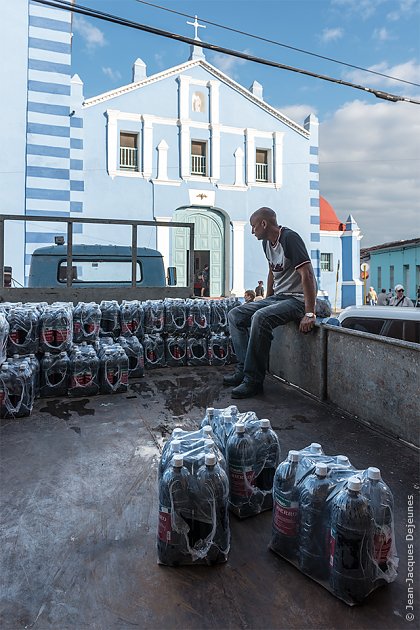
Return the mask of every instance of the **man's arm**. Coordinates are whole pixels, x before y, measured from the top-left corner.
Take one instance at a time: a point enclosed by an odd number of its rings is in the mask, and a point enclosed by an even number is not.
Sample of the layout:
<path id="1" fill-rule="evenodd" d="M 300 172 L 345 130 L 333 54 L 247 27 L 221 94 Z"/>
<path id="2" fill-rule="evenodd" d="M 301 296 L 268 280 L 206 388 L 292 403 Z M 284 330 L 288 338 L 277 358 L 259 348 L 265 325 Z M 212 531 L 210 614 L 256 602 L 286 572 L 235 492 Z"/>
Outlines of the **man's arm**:
<path id="1" fill-rule="evenodd" d="M 268 297 L 274 294 L 273 286 L 274 282 L 274 278 L 270 267 L 269 270 L 267 280 L 267 286 L 266 297 Z"/>
<path id="2" fill-rule="evenodd" d="M 297 271 L 300 275 L 302 283 L 305 303 L 305 313 L 310 312 L 315 313 L 317 287 L 312 265 L 310 262 L 297 268 Z M 299 330 L 304 333 L 310 332 L 315 324 L 315 318 L 311 318 L 304 316 L 300 323 Z"/>

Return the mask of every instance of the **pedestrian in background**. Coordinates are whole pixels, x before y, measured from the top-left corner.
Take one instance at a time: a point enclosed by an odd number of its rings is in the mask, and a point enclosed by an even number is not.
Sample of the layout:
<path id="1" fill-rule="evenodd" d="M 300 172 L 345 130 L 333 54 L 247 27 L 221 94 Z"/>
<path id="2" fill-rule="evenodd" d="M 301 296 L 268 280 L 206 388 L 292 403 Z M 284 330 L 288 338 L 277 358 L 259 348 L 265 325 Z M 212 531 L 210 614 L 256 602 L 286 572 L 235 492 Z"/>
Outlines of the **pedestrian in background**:
<path id="1" fill-rule="evenodd" d="M 404 295 L 404 287 L 400 284 L 396 284 L 395 289 L 396 295 L 391 298 L 389 305 L 397 307 L 399 306 L 404 307 L 412 307 L 414 306 L 413 302 L 409 298 Z"/>
<path id="2" fill-rule="evenodd" d="M 255 292 L 252 290 L 246 290 L 244 294 L 244 298 L 246 303 L 252 302 L 255 300 L 256 296 Z"/>
<path id="3" fill-rule="evenodd" d="M 374 287 L 370 287 L 368 294 L 368 299 L 370 307 L 371 306 L 375 306 L 377 303 L 378 297 Z"/>
<path id="4" fill-rule="evenodd" d="M 386 289 L 382 287 L 381 291 L 378 296 L 377 303 L 378 306 L 384 306 L 388 305 L 389 301 L 386 293 Z"/>
<path id="5" fill-rule="evenodd" d="M 264 298 L 264 294 L 265 294 L 264 290 L 263 281 L 261 280 L 258 281 L 258 285 L 255 289 L 255 296 Z"/>

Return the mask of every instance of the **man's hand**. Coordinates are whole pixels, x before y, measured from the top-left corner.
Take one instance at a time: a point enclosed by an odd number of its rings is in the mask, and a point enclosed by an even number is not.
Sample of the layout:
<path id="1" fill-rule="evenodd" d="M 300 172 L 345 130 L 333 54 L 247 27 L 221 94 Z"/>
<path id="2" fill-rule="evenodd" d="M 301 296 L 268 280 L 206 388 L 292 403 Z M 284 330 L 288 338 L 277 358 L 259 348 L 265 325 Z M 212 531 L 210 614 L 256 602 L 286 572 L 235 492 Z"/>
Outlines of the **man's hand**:
<path id="1" fill-rule="evenodd" d="M 313 329 L 316 319 L 315 317 L 312 318 L 305 315 L 300 322 L 299 328 L 300 332 L 304 333 L 308 333 L 309 332 Z"/>

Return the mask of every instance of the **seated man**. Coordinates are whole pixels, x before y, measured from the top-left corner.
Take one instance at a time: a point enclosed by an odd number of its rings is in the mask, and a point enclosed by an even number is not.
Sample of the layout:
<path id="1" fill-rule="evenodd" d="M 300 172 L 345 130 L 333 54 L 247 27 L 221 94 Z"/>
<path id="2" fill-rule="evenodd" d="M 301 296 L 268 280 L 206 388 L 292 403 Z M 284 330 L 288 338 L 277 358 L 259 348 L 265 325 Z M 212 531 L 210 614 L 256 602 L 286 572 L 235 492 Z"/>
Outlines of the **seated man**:
<path id="1" fill-rule="evenodd" d="M 272 338 L 272 330 L 291 321 L 299 322 L 300 331 L 306 333 L 312 330 L 316 319 L 315 311 L 317 287 L 311 262 L 305 246 L 300 236 L 292 230 L 278 225 L 275 212 L 271 208 L 262 207 L 251 215 L 250 220 L 252 232 L 258 240 L 263 240 L 263 247 L 269 266 L 266 297 L 262 300 L 246 303 L 236 307 L 230 311 L 228 317 L 230 333 L 238 362 L 235 374 L 224 377 L 224 385 L 235 386 L 232 392 L 232 398 L 244 398 L 251 397 L 262 391 Z"/>

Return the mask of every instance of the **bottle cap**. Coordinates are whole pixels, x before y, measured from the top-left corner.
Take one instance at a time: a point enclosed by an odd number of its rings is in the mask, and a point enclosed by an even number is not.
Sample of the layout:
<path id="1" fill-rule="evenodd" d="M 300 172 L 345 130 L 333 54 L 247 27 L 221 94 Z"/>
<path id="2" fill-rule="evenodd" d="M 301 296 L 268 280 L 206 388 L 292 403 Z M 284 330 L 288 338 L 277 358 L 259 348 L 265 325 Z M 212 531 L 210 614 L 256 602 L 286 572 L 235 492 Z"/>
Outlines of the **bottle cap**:
<path id="1" fill-rule="evenodd" d="M 380 480 L 381 478 L 381 473 L 379 468 L 373 467 L 369 467 L 367 473 L 368 471 L 368 479 L 375 480 Z"/>
<path id="2" fill-rule="evenodd" d="M 336 462 L 337 464 L 346 465 L 350 465 L 350 462 L 347 456 L 342 455 L 338 455 L 337 457 L 336 455 Z"/>
<path id="3" fill-rule="evenodd" d="M 177 437 L 175 436 L 179 436 L 183 433 L 183 429 L 180 427 L 175 427 L 172 433 L 172 437 L 175 438 Z"/>
<path id="4" fill-rule="evenodd" d="M 237 434 L 240 434 L 245 433 L 245 428 L 244 424 L 237 422 L 235 425 L 235 429 Z"/>
<path id="5" fill-rule="evenodd" d="M 270 420 L 268 419 L 261 419 L 260 424 L 261 428 L 270 428 Z"/>
<path id="6" fill-rule="evenodd" d="M 362 486 L 362 482 L 358 476 L 354 475 L 355 476 L 350 477 L 348 481 L 348 489 L 350 490 L 359 492 L 360 491 Z"/>
<path id="7" fill-rule="evenodd" d="M 205 448 L 212 448 L 214 445 L 214 440 L 209 438 L 204 440 L 204 444 Z"/>
<path id="8" fill-rule="evenodd" d="M 238 408 L 236 407 L 238 406 L 232 405 L 231 408 L 231 412 L 230 410 L 231 415 L 237 415 L 239 412 Z"/>
<path id="9" fill-rule="evenodd" d="M 205 425 L 203 428 L 204 437 L 208 437 L 213 435 L 212 427 L 209 425 Z"/>
<path id="10" fill-rule="evenodd" d="M 216 464 L 216 456 L 213 454 L 215 453 L 206 453 L 205 458 L 205 464 L 209 466 L 212 466 Z"/>
<path id="11" fill-rule="evenodd" d="M 328 472 L 328 468 L 326 464 L 324 463 L 318 463 L 315 471 L 316 475 L 322 477 L 326 477 Z"/>
<path id="12" fill-rule="evenodd" d="M 299 460 L 299 452 L 295 450 L 290 450 L 288 454 L 288 460 L 291 462 L 298 462 Z"/>
<path id="13" fill-rule="evenodd" d="M 320 444 L 318 443 L 311 443 L 310 448 L 310 452 L 313 453 L 322 453 L 322 448 Z"/>
<path id="14" fill-rule="evenodd" d="M 212 407 L 208 407 L 206 411 L 206 415 L 210 417 L 214 416 L 215 409 Z"/>
<path id="15" fill-rule="evenodd" d="M 172 440 L 171 444 L 173 452 L 181 452 L 181 441 L 176 439 L 175 439 L 173 440 Z"/>
<path id="16" fill-rule="evenodd" d="M 174 467 L 182 467 L 183 465 L 183 455 L 178 453 L 177 453 L 173 455 L 172 463 Z"/>

